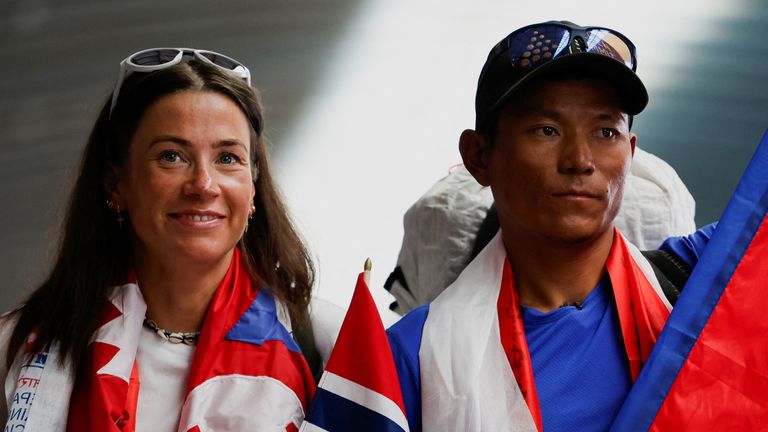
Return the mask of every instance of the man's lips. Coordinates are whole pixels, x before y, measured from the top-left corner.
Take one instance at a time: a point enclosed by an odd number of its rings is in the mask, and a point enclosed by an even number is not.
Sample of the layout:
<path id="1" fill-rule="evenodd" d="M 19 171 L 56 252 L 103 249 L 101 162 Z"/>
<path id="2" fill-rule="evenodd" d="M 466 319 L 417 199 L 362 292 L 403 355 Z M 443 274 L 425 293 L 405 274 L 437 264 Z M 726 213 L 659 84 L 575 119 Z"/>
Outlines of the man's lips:
<path id="1" fill-rule="evenodd" d="M 569 190 L 555 193 L 552 195 L 556 197 L 572 198 L 595 199 L 600 199 L 602 196 L 602 194 L 596 193 L 591 191 L 578 189 Z"/>

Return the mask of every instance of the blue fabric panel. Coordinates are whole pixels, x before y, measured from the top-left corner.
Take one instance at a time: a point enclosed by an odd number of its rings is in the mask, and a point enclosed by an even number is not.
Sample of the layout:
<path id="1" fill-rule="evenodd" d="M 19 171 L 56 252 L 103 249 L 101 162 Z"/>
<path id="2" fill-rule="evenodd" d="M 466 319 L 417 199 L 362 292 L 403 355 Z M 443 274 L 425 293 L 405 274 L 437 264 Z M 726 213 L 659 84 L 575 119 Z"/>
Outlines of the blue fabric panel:
<path id="1" fill-rule="evenodd" d="M 258 345 L 262 345 L 266 341 L 282 341 L 289 350 L 300 353 L 300 349 L 284 326 L 278 321 L 277 317 L 275 299 L 268 293 L 268 289 L 264 284 L 251 305 L 229 332 L 225 335 L 225 340 L 245 342 Z"/>
<path id="2" fill-rule="evenodd" d="M 701 228 L 688 236 L 679 236 L 671 237 L 664 241 L 659 249 L 672 253 L 683 260 L 690 268 L 694 268 L 701 256 L 716 227 L 717 221 Z"/>
<path id="3" fill-rule="evenodd" d="M 424 305 L 413 310 L 407 314 L 387 330 L 387 334 L 392 351 L 399 378 L 407 416 L 410 432 L 418 432 L 422 431 L 421 422 L 421 400 L 419 350 L 422 338 L 424 324 L 428 315 L 429 305 Z"/>
<path id="4" fill-rule="evenodd" d="M 307 418 L 307 422 L 332 432 L 357 432 L 361 431 L 380 432 L 403 432 L 402 428 L 385 416 L 322 388 L 318 388 L 313 404 L 312 409 Z"/>

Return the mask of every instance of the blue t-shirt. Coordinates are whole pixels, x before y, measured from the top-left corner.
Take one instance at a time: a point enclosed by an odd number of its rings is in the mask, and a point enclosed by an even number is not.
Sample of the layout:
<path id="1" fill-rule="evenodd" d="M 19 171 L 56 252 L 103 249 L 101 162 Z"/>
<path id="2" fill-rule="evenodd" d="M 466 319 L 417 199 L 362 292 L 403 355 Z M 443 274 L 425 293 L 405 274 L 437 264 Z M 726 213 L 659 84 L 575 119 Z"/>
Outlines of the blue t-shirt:
<path id="1" fill-rule="evenodd" d="M 581 309 L 574 306 L 562 307 L 545 313 L 531 308 L 522 307 L 522 318 L 531 359 L 542 417 L 544 431 L 606 431 L 631 387 L 632 382 L 621 334 L 617 310 L 610 281 L 607 274 L 583 301 Z"/>
<path id="2" fill-rule="evenodd" d="M 610 280 L 605 276 L 584 301 L 582 309 L 570 306 L 544 313 L 522 306 L 523 319 L 542 415 L 545 432 L 607 430 L 630 389 L 632 384 Z M 410 312 L 388 330 L 388 334 L 400 380 L 410 431 L 415 432 L 421 431 L 421 405 L 419 351 L 424 324 L 429 312 L 429 305 L 424 305 Z M 693 268 L 714 230 L 714 224 L 706 226 L 689 236 L 668 238 L 660 248 L 673 253 Z"/>

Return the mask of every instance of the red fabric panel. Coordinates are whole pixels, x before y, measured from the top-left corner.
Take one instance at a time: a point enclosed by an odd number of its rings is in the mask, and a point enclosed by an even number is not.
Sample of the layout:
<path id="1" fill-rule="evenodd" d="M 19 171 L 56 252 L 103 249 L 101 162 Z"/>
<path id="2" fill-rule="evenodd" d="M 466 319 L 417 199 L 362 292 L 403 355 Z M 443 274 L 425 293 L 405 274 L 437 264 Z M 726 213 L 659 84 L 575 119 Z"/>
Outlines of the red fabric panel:
<path id="1" fill-rule="evenodd" d="M 132 432 L 132 429 L 124 429 L 127 419 L 133 416 L 133 412 L 129 413 L 125 410 L 129 385 L 119 377 L 108 375 L 97 375 L 96 372 L 106 365 L 119 351 L 118 347 L 100 342 L 93 342 L 90 347 L 84 366 L 77 376 L 71 398 L 67 426 L 67 431 L 115 431 Z M 103 316 L 107 319 L 102 323 L 107 323 L 116 317 L 113 312 L 121 313 L 109 302 Z"/>
<path id="2" fill-rule="evenodd" d="M 501 342 L 519 387 L 539 431 L 543 430 L 540 406 L 532 369 L 532 364 L 525 335 L 518 295 L 508 259 L 505 260 L 500 292 L 497 304 Z"/>
<path id="3" fill-rule="evenodd" d="M 606 268 L 609 274 L 616 302 L 622 334 L 633 381 L 636 380 L 644 363 L 650 355 L 654 345 L 669 316 L 669 312 L 650 283 L 635 262 L 623 237 L 616 230 L 613 243 L 606 262 Z"/>
<path id="4" fill-rule="evenodd" d="M 363 273 L 359 274 L 349 309 L 347 312 L 331 356 L 327 364 L 326 370 L 338 375 L 376 392 L 392 400 L 405 414 L 405 409 L 398 377 L 388 339 L 378 311 L 365 282 Z"/>
<path id="5" fill-rule="evenodd" d="M 255 300 L 259 287 L 252 283 L 249 273 L 241 261 L 239 249 L 236 247 L 232 265 L 222 281 L 209 307 L 193 359 L 187 384 L 187 394 L 200 384 L 213 377 L 221 375 L 236 374 L 255 376 L 269 376 L 281 381 L 294 391 L 300 400 L 305 411 L 315 391 L 315 385 L 310 368 L 301 354 L 290 351 L 281 341 L 267 341 L 260 348 L 245 342 L 224 340 L 226 335 Z"/>
<path id="6" fill-rule="evenodd" d="M 724 430 L 755 431 L 768 430 L 768 344 L 765 339 L 768 332 L 768 285 L 768 264 L 765 259 L 768 255 L 768 218 L 761 224 L 750 245 L 733 274 L 717 304 L 671 388 L 654 421 L 650 431 L 697 430 L 719 431 Z"/>

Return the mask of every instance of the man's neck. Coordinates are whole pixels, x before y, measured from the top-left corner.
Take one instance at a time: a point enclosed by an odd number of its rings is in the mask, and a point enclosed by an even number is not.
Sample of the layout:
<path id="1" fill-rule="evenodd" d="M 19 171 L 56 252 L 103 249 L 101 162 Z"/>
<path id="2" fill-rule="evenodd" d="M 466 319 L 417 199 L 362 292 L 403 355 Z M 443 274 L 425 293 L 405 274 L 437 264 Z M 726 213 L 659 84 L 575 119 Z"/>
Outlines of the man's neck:
<path id="1" fill-rule="evenodd" d="M 546 312 L 565 305 L 582 303 L 603 276 L 605 264 L 613 242 L 613 227 L 594 239 L 573 243 L 527 238 L 502 233 L 506 250 L 512 269 L 521 305 Z"/>

